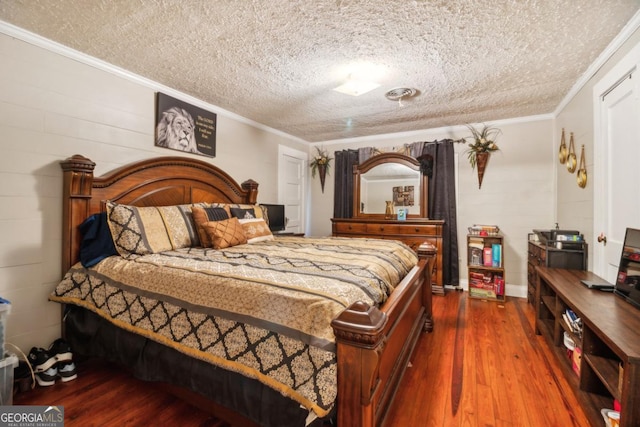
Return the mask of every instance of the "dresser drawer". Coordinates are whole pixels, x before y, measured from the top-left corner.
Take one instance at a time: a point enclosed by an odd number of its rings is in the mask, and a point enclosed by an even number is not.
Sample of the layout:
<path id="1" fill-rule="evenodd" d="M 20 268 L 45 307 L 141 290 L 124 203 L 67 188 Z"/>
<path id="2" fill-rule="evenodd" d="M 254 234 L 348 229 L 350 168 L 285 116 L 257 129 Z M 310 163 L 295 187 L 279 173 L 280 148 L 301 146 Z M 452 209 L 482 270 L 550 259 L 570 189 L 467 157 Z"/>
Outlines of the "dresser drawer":
<path id="1" fill-rule="evenodd" d="M 433 226 L 413 224 L 406 223 L 408 224 L 366 224 L 366 232 L 375 235 L 379 234 L 394 235 L 417 235 L 421 236 L 430 235 L 437 235 L 437 227 Z"/>
<path id="2" fill-rule="evenodd" d="M 367 225 L 363 223 L 334 223 L 334 234 L 363 234 L 367 232 Z"/>
<path id="3" fill-rule="evenodd" d="M 528 257 L 528 263 L 532 265 L 534 267 L 542 265 L 540 256 L 537 253 L 529 252 Z"/>
<path id="4" fill-rule="evenodd" d="M 545 249 L 541 247 L 534 243 L 529 242 L 528 250 L 528 261 L 535 266 L 546 265 L 546 257 L 547 253 Z"/>

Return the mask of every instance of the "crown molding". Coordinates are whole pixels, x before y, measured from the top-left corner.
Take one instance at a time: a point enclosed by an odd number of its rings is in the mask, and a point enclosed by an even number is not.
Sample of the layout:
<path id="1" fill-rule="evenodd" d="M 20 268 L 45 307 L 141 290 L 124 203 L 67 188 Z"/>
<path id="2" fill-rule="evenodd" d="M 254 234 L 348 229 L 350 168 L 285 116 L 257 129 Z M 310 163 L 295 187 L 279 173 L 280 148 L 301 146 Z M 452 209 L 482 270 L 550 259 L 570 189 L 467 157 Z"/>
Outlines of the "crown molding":
<path id="1" fill-rule="evenodd" d="M 368 136 L 330 140 L 310 143 L 311 146 L 332 145 L 366 142 L 414 137 L 427 140 L 429 136 L 440 137 L 444 135 L 453 135 L 468 131 L 467 125 L 457 125 L 455 126 L 450 126 L 411 131 L 395 133 L 381 134 Z M 548 120 L 553 120 L 556 116 L 550 113 L 549 114 L 526 116 L 492 121 L 491 119 L 485 122 L 497 127 L 507 125 Z M 471 125 L 482 125 L 482 123 L 471 123 Z"/>
<path id="2" fill-rule="evenodd" d="M 588 82 L 622 46 L 640 27 L 640 9 L 636 13 L 623 28 L 620 32 L 590 66 L 576 82 L 564 98 L 556 108 L 553 114 L 556 118 L 560 113 L 571 101 Z"/>
<path id="3" fill-rule="evenodd" d="M 299 138 L 239 115 L 176 90 L 89 55 L 83 53 L 6 22 L 0 20 L 0 33 L 68 58 L 97 69 L 123 78 L 156 91 L 160 91 L 171 96 L 220 115 L 296 142 L 308 144 L 308 141 Z"/>
<path id="4" fill-rule="evenodd" d="M 99 59 L 80 52 L 21 28 L 0 20 L 0 32 L 17 39 L 95 68 L 118 76 L 133 82 L 167 94 L 234 120 L 299 143 L 304 143 L 314 146 L 322 144 L 341 144 L 417 136 L 440 135 L 465 129 L 463 125 L 378 135 L 331 140 L 313 143 L 278 130 L 203 101 Z M 640 9 L 629 21 L 622 30 L 582 75 L 552 113 L 541 115 L 494 121 L 493 125 L 500 125 L 550 119 L 555 119 L 564 108 L 615 53 L 632 35 L 640 26 Z"/>

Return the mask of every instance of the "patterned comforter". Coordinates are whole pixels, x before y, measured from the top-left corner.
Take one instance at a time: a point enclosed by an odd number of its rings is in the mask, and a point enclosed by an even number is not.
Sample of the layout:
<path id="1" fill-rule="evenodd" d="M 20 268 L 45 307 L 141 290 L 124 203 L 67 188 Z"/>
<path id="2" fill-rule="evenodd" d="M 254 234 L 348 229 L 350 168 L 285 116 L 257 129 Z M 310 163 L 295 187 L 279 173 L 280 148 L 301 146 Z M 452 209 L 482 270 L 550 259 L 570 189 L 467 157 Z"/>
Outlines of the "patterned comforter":
<path id="1" fill-rule="evenodd" d="M 382 304 L 395 287 L 417 262 L 416 254 L 401 242 L 372 239 L 278 237 L 271 241 L 237 246 L 222 250 L 190 248 L 134 257 L 128 260 L 118 256 L 109 257 L 88 270 L 77 263 L 65 276 L 49 298 L 54 301 L 85 307 L 120 327 L 172 347 L 183 353 L 256 379 L 290 397 L 319 416 L 327 415 L 336 401 L 336 367 L 335 342 L 330 322 L 349 305 L 358 300 L 374 305 Z"/>

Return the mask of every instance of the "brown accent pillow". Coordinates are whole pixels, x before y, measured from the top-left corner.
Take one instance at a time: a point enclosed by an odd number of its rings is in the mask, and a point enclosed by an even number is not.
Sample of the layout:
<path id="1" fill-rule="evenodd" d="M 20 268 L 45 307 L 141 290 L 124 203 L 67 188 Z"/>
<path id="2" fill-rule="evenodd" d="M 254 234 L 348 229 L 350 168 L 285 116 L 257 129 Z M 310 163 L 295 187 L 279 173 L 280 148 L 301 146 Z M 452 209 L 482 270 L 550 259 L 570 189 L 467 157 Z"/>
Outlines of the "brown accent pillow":
<path id="1" fill-rule="evenodd" d="M 240 219 L 239 221 L 243 228 L 247 239 L 247 243 L 254 243 L 262 241 L 271 240 L 275 239 L 272 233 L 264 219 L 259 219 L 255 218 L 253 219 Z"/>
<path id="2" fill-rule="evenodd" d="M 195 225 L 200 241 L 202 247 L 211 247 L 212 245 L 209 237 L 202 227 L 203 224 L 212 221 L 217 221 L 230 218 L 228 207 L 225 208 L 220 206 L 203 207 L 195 206 L 192 209 L 192 214 Z"/>
<path id="3" fill-rule="evenodd" d="M 247 243 L 247 238 L 243 228 L 237 218 L 234 217 L 229 219 L 220 221 L 210 221 L 202 224 L 202 227 L 208 236 L 211 242 L 211 246 L 216 249 L 221 249 Z"/>

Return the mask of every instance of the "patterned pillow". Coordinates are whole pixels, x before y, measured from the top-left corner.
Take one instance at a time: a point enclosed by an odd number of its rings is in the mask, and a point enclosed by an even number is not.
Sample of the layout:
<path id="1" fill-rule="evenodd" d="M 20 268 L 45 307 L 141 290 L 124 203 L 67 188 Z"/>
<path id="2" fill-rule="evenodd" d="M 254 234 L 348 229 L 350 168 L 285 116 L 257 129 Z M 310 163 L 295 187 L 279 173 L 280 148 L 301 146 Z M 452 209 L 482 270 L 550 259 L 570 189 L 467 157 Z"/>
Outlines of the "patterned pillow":
<path id="1" fill-rule="evenodd" d="M 206 247 L 211 247 L 211 241 L 207 233 L 202 227 L 203 224 L 210 221 L 218 221 L 230 218 L 229 211 L 223 207 L 209 206 L 205 207 L 195 206 L 192 209 L 193 218 L 200 242 L 201 246 Z"/>
<path id="2" fill-rule="evenodd" d="M 267 209 L 259 205 L 245 204 L 229 204 L 227 205 L 230 210 L 234 208 L 238 208 L 246 210 L 250 210 L 250 213 L 256 218 L 264 218 L 264 213 Z M 234 215 L 229 215 L 232 216 L 236 216 Z"/>
<path id="3" fill-rule="evenodd" d="M 222 249 L 241 244 L 247 243 L 247 239 L 243 227 L 240 223 L 237 218 L 233 217 L 229 219 L 220 221 L 212 221 L 202 224 L 202 227 L 208 235 L 211 241 L 212 247 L 216 249 Z"/>
<path id="4" fill-rule="evenodd" d="M 111 202 L 107 202 L 107 220 L 116 249 L 121 256 L 128 256 L 132 254 L 137 254 L 141 255 L 199 245 L 200 243 L 193 221 L 191 211 L 192 205 L 182 205 L 155 207 L 138 207 L 118 204 Z"/>
<path id="5" fill-rule="evenodd" d="M 230 209 L 232 216 L 237 218 L 240 219 L 254 219 L 256 218 L 255 209 L 253 208 L 248 209 L 244 208 L 237 208 L 231 207 Z"/>
<path id="6" fill-rule="evenodd" d="M 239 220 L 244 230 L 245 234 L 247 238 L 247 243 L 254 243 L 262 241 L 273 240 L 274 237 L 267 224 L 263 219 L 241 219 Z"/>

